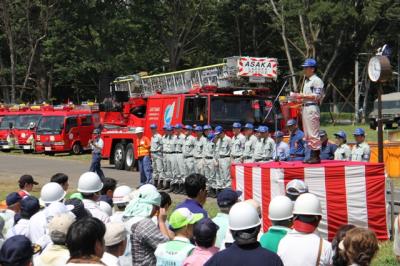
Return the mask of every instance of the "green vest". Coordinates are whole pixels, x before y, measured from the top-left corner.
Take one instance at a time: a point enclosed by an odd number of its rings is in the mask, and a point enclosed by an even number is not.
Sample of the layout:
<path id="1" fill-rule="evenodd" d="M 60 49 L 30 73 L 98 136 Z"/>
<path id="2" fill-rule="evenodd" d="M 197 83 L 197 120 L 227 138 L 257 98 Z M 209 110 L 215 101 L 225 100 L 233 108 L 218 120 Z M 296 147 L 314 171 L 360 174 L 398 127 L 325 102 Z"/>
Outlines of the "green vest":
<path id="1" fill-rule="evenodd" d="M 173 240 L 159 245 L 156 250 L 155 254 L 157 261 L 157 266 L 178 266 L 182 265 L 184 261 L 190 254 L 195 247 L 196 246 L 192 245 L 188 239 L 178 237 Z"/>
<path id="2" fill-rule="evenodd" d="M 271 226 L 267 232 L 263 234 L 261 238 L 260 239 L 260 243 L 262 247 L 272 252 L 277 253 L 279 243 L 284 236 L 289 232 L 292 230 L 289 228 L 284 227 L 280 226 Z"/>

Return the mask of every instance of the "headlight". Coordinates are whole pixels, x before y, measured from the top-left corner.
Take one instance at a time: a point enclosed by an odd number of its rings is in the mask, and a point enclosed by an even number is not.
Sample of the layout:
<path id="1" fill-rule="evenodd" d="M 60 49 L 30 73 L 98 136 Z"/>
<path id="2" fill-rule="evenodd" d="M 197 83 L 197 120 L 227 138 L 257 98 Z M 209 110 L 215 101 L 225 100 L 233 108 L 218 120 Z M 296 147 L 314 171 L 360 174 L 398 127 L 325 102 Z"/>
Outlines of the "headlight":
<path id="1" fill-rule="evenodd" d="M 26 134 L 25 133 L 21 133 L 21 138 L 26 138 Z"/>
<path id="2" fill-rule="evenodd" d="M 55 141 L 55 137 L 54 136 L 50 136 L 50 141 Z"/>

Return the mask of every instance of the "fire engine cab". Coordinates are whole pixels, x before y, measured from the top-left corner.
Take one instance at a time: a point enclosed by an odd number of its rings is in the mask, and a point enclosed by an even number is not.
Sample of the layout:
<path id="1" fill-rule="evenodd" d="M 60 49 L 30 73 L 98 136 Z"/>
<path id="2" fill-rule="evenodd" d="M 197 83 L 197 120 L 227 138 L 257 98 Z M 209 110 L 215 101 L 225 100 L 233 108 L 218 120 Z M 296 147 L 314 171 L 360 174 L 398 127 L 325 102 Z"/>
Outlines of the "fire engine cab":
<path id="1" fill-rule="evenodd" d="M 112 91 L 117 99 L 125 93 L 127 100 L 120 107 L 123 111 L 122 116 L 115 113 L 101 113 L 104 125 L 102 136 L 104 143 L 102 154 L 103 159 L 107 159 L 118 169 L 131 170 L 135 163 L 134 141 L 136 137 L 134 133 L 135 127 L 144 127 L 146 136 L 150 137 L 151 133 L 149 126 L 154 123 L 162 134 L 163 125 L 174 125 L 178 123 L 186 125 L 202 125 L 209 124 L 213 126 L 220 125 L 229 131 L 234 122 L 261 124 L 269 124 L 272 129 L 275 120 L 269 109 L 274 108 L 272 101 L 271 88 L 276 80 L 278 63 L 276 58 L 231 57 L 225 59 L 224 63 L 169 73 L 148 76 L 141 73 L 117 78 L 112 84 Z M 122 122 L 125 118 L 125 126 L 121 126 Z"/>
<path id="2" fill-rule="evenodd" d="M 49 107 L 48 111 L 44 112 L 36 130 L 36 152 L 43 152 L 48 155 L 54 155 L 55 153 L 70 152 L 73 154 L 79 154 L 84 150 L 89 148 L 88 144 L 93 132 L 94 128 L 99 126 L 100 122 L 99 114 L 97 110 L 90 108 L 78 108 L 70 106 Z"/>

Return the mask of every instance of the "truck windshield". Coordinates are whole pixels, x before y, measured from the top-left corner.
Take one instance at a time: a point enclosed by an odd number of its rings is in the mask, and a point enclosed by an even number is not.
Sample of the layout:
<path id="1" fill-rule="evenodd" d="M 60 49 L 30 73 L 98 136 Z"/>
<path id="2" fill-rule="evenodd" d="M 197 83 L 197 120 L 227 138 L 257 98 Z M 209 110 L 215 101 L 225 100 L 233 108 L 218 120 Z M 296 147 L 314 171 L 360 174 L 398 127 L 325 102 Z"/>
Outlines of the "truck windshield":
<path id="1" fill-rule="evenodd" d="M 21 115 L 17 117 L 15 128 L 20 129 L 28 129 L 31 122 L 35 123 L 35 125 L 37 125 L 39 120 L 40 120 L 41 115 Z"/>
<path id="2" fill-rule="evenodd" d="M 211 99 L 211 123 L 216 124 L 229 126 L 236 122 L 247 123 L 245 122 L 256 123 L 261 123 L 265 116 L 265 111 L 266 107 L 265 100 L 261 99 L 254 99 L 256 98 L 234 96 L 230 97 L 222 96 L 213 96 Z"/>
<path id="3" fill-rule="evenodd" d="M 4 116 L 0 123 L 0 129 L 9 129 L 9 126 L 11 122 L 13 125 L 14 126 L 16 122 L 17 116 L 15 115 L 11 116 Z"/>
<path id="4" fill-rule="evenodd" d="M 64 125 L 64 116 L 43 116 L 39 123 L 37 130 L 38 133 L 60 133 L 63 125 Z"/>

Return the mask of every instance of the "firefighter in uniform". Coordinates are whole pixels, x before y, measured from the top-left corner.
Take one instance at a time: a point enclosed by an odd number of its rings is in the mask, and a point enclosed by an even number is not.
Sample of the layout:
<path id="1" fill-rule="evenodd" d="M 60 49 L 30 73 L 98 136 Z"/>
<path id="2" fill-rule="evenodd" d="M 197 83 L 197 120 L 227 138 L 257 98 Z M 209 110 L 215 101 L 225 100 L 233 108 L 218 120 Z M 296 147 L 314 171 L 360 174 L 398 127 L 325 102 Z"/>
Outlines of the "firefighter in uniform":
<path id="1" fill-rule="evenodd" d="M 203 129 L 204 135 L 207 139 L 208 135 L 212 132 L 212 128 L 211 126 L 207 124 L 208 125 L 204 125 Z"/>
<path id="2" fill-rule="evenodd" d="M 163 139 L 163 144 L 162 151 L 163 149 L 164 171 L 164 183 L 163 185 L 160 179 L 159 181 L 160 185 L 163 190 L 166 190 L 170 188 L 170 186 L 173 176 L 173 159 L 175 150 L 174 145 L 174 141 L 172 131 L 173 133 L 173 129 L 171 125 L 167 125 L 163 127 L 165 133 Z"/>
<path id="3" fill-rule="evenodd" d="M 337 148 L 337 145 L 329 142 L 327 134 L 328 133 L 324 130 L 320 130 L 319 132 L 321 143 L 320 159 L 323 160 L 333 160 L 334 158 L 334 154 Z"/>
<path id="4" fill-rule="evenodd" d="M 105 176 L 101 168 L 101 156 L 102 150 L 104 146 L 104 142 L 101 137 L 101 133 L 100 129 L 96 129 L 93 131 L 94 139 L 90 140 L 89 143 L 92 150 L 92 159 L 90 169 L 91 170 L 88 171 L 97 173 L 97 174 L 103 182 L 105 178 Z"/>
<path id="5" fill-rule="evenodd" d="M 217 178 L 217 169 L 218 163 L 216 157 L 216 141 L 217 139 L 215 133 L 211 133 L 207 136 L 207 140 L 204 145 L 204 151 L 203 149 L 204 159 L 204 174 L 207 179 L 208 195 L 211 197 L 215 198 L 217 194 L 216 192 L 217 184 L 216 180 Z"/>
<path id="6" fill-rule="evenodd" d="M 284 133 L 280 131 L 276 131 L 274 134 L 275 140 L 275 147 L 273 155 L 273 160 L 278 161 L 288 161 L 290 157 L 289 148 L 288 144 L 283 141 Z"/>
<path id="7" fill-rule="evenodd" d="M 207 141 L 207 140 L 203 135 L 203 128 L 200 126 L 196 126 L 194 129 L 196 137 L 195 136 L 194 143 L 194 149 L 193 153 L 194 161 L 194 172 L 200 174 L 204 175 L 205 174 L 204 169 L 204 148 Z"/>
<path id="8" fill-rule="evenodd" d="M 365 132 L 363 128 L 358 128 L 354 131 L 353 135 L 355 139 L 356 143 L 353 147 L 351 155 L 351 161 L 354 161 L 369 162 L 370 158 L 370 149 L 369 145 L 365 142 Z"/>
<path id="9" fill-rule="evenodd" d="M 341 160 L 346 161 L 350 160 L 351 156 L 351 151 L 350 147 L 346 144 L 347 140 L 346 134 L 344 131 L 340 131 L 334 134 L 336 139 L 337 148 L 334 155 L 334 160 Z"/>
<path id="10" fill-rule="evenodd" d="M 244 127 L 245 141 L 243 155 L 243 162 L 245 163 L 249 163 L 253 162 L 253 158 L 255 143 L 257 142 L 257 138 L 253 133 L 254 128 L 253 124 L 249 123 L 246 123 Z"/>
<path id="11" fill-rule="evenodd" d="M 303 127 L 305 140 L 311 151 L 310 158 L 304 161 L 306 163 L 315 164 L 320 162 L 320 156 L 321 142 L 319 134 L 320 126 L 320 114 L 319 105 L 322 99 L 324 94 L 323 89 L 324 86 L 323 82 L 316 74 L 317 63 L 315 59 L 310 58 L 305 60 L 305 61 L 302 65 L 304 71 L 305 79 L 303 90 L 301 97 L 303 103 L 302 116 Z"/>
<path id="12" fill-rule="evenodd" d="M 164 175 L 163 166 L 163 156 L 162 154 L 163 140 L 162 136 L 158 133 L 156 124 L 151 124 L 150 127 L 152 135 L 151 141 L 151 145 L 150 150 L 152 163 L 153 175 L 154 186 L 160 189 L 159 184 L 159 180 L 163 180 L 163 173 Z"/>
<path id="13" fill-rule="evenodd" d="M 231 186 L 231 177 L 230 173 L 231 159 L 231 155 L 232 139 L 225 134 L 224 130 L 221 126 L 215 127 L 215 132 L 218 136 L 217 145 L 218 170 L 217 187 L 217 192 L 218 192 L 226 188 Z"/>
<path id="14" fill-rule="evenodd" d="M 287 121 L 287 127 L 290 133 L 289 145 L 290 155 L 290 160 L 293 161 L 303 161 L 305 156 L 305 144 L 303 139 L 304 135 L 303 131 L 302 131 L 297 127 L 297 123 L 295 119 L 291 119 Z"/>
<path id="15" fill-rule="evenodd" d="M 182 132 L 182 124 L 178 124 L 174 126 L 175 132 L 175 138 L 174 136 L 175 143 L 175 155 L 173 159 L 173 163 L 174 175 L 173 180 L 171 184 L 170 192 L 178 193 L 181 189 L 182 191 L 184 190 L 179 188 L 183 186 L 185 169 L 184 160 L 182 149 L 184 142 L 185 135 Z"/>
<path id="16" fill-rule="evenodd" d="M 183 182 L 186 177 L 191 174 L 195 173 L 194 162 L 194 158 L 195 138 L 192 134 L 192 130 L 193 130 L 192 126 L 186 124 L 185 129 L 185 136 L 184 138 L 182 150 L 184 159 L 184 172 L 182 182 Z M 184 189 L 183 184 L 178 192 L 179 193 L 183 193 Z"/>
<path id="17" fill-rule="evenodd" d="M 268 136 L 268 127 L 266 126 L 259 126 L 257 130 L 257 137 L 258 139 L 255 146 L 254 155 L 254 161 L 257 162 L 264 162 L 272 160 L 273 155 L 275 147 L 275 143 L 273 139 Z"/>
<path id="18" fill-rule="evenodd" d="M 241 132 L 241 124 L 237 122 L 235 123 L 234 123 L 232 127 L 233 129 L 232 146 L 231 153 L 232 162 L 238 163 L 242 163 L 243 161 L 243 155 L 246 138 Z"/>

